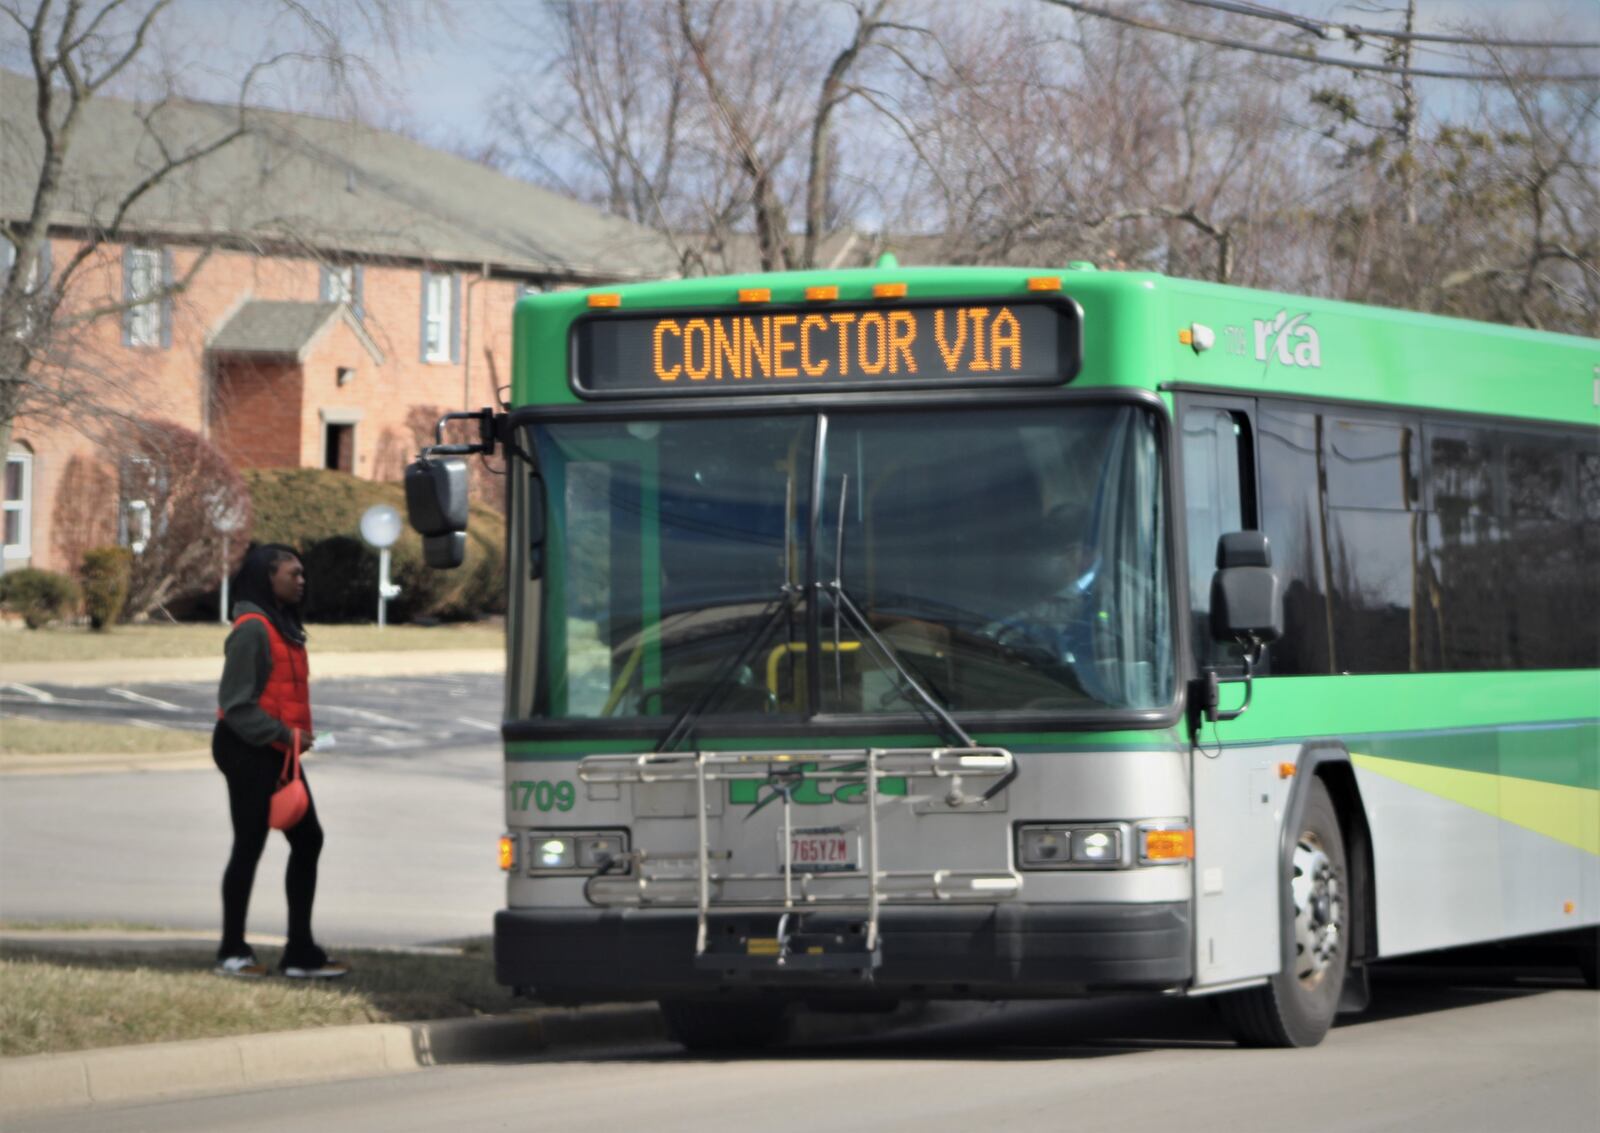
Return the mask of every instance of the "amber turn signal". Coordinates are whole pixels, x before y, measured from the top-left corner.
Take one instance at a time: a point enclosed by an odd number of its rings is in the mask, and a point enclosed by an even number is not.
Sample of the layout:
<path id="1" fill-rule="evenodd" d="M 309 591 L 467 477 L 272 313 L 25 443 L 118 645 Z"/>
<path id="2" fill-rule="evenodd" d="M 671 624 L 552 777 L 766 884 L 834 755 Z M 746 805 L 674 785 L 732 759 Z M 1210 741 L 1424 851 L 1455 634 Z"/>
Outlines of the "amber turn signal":
<path id="1" fill-rule="evenodd" d="M 1152 861 L 1190 859 L 1194 858 L 1194 838 L 1192 829 L 1170 830 L 1153 829 L 1142 831 L 1144 845 L 1142 855 L 1143 860 Z"/>

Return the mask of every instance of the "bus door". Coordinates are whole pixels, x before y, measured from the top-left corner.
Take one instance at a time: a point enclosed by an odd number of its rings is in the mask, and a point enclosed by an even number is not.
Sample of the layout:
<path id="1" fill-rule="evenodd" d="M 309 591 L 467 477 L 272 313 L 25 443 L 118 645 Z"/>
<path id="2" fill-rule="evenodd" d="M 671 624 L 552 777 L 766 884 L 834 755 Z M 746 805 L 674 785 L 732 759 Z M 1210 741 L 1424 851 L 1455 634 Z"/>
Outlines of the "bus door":
<path id="1" fill-rule="evenodd" d="M 1196 833 L 1194 870 L 1195 984 L 1204 988 L 1272 974 L 1280 968 L 1278 826 L 1287 788 L 1278 782 L 1277 763 L 1295 758 L 1274 746 L 1229 742 L 1229 724 L 1202 724 L 1192 755 L 1193 822 Z M 1213 640 L 1210 628 L 1210 595 L 1219 538 L 1226 533 L 1259 528 L 1254 402 L 1250 399 L 1185 395 L 1177 401 L 1191 637 L 1195 673 L 1214 668 L 1223 678 L 1244 673 L 1239 646 Z M 1238 685 L 1224 685 L 1224 706 L 1233 706 L 1239 697 Z"/>

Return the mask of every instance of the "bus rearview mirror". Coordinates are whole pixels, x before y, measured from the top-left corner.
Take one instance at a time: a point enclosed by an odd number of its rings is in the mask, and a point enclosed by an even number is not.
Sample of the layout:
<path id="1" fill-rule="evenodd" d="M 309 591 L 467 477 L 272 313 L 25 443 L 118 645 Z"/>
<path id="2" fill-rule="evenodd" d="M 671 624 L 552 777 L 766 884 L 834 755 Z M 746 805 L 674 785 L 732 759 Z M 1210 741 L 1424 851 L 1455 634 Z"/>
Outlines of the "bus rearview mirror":
<path id="1" fill-rule="evenodd" d="M 444 536 L 466 531 L 468 524 L 468 494 L 467 469 L 464 461 L 458 459 L 440 460 L 418 459 L 407 467 L 404 480 L 408 519 L 413 529 L 426 538 Z"/>
<path id="2" fill-rule="evenodd" d="M 435 569 L 453 569 L 462 565 L 465 560 L 465 532 L 454 532 L 440 535 L 425 536 L 423 540 L 424 558 L 428 566 Z"/>

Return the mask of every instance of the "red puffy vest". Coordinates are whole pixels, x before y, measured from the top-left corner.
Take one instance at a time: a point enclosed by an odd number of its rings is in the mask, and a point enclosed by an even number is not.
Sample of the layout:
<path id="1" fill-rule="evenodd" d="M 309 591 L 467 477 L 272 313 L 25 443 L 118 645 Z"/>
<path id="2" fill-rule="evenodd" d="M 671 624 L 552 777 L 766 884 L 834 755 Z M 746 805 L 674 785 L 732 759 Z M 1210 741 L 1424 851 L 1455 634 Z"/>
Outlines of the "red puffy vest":
<path id="1" fill-rule="evenodd" d="M 234 628 L 251 619 L 260 621 L 267 630 L 271 655 L 271 671 L 257 703 L 265 712 L 288 727 L 309 734 L 313 731 L 309 692 L 309 672 L 307 651 L 304 646 L 290 643 L 279 634 L 268 618 L 260 614 L 246 613 L 233 620 Z"/>

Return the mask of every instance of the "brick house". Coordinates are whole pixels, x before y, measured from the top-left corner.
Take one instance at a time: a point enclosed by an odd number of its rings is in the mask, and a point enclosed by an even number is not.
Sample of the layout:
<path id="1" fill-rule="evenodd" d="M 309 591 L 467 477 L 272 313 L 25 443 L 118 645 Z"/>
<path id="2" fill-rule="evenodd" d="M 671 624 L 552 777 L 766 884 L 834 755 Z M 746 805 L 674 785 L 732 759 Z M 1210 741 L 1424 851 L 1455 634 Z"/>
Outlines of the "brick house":
<path id="1" fill-rule="evenodd" d="M 211 440 L 240 467 L 333 467 L 366 478 L 395 478 L 439 412 L 488 404 L 510 379 L 510 323 L 515 300 L 531 290 L 672 275 L 677 263 L 658 234 L 480 165 L 373 127 L 297 114 L 250 110 L 247 134 L 183 171 L 131 209 L 121 242 L 104 244 L 73 278 L 62 309 L 70 314 L 108 305 L 122 309 L 54 337 L 55 365 L 93 377 L 94 400 L 125 415 L 172 420 Z M 116 417 L 69 405 L 17 418 L 6 458 L 3 565 L 73 570 L 84 548 L 115 539 L 124 517 L 115 453 Z M 157 161 L 154 132 L 174 151 L 219 135 L 238 121 L 231 107 L 186 102 L 150 107 L 105 98 L 89 105 L 69 157 L 63 206 L 51 217 L 43 272 L 59 271 L 116 199 Z M 6 226 L 28 217 L 42 154 L 30 78 L 0 70 L 0 270 L 8 270 L 13 252 Z"/>

